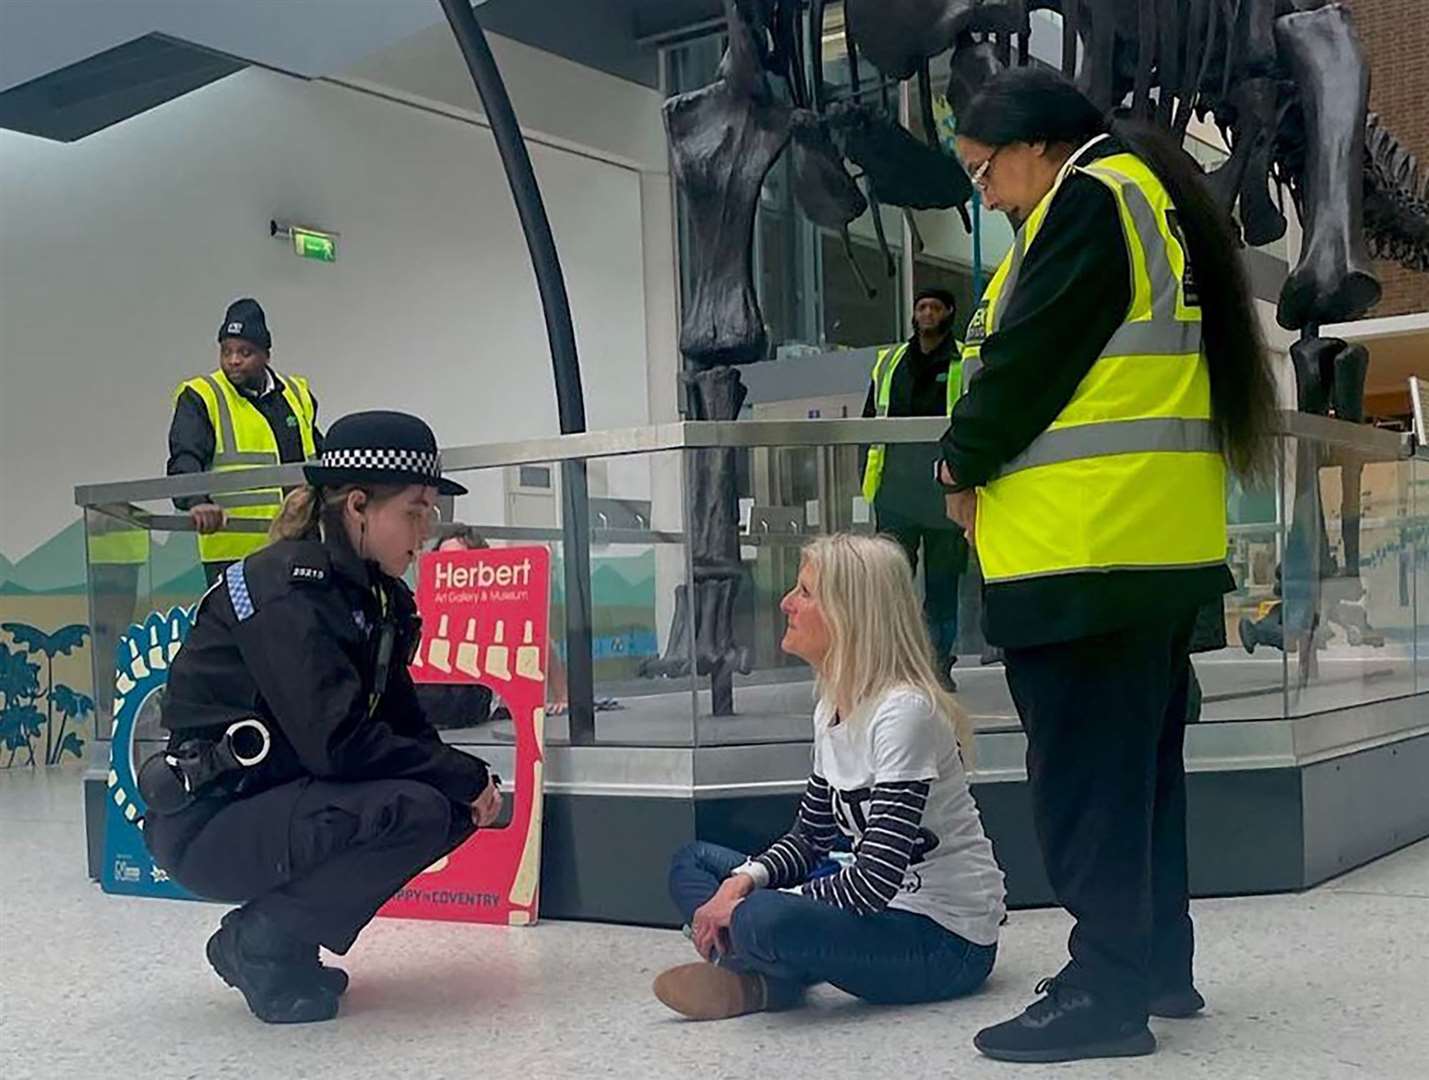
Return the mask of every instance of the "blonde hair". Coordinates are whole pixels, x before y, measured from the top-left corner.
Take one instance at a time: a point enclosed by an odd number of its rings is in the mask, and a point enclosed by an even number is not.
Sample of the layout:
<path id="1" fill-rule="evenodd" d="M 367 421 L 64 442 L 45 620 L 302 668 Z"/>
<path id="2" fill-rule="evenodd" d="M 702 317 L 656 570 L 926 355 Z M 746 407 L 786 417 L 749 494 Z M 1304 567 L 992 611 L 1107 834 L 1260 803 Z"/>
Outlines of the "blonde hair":
<path id="1" fill-rule="evenodd" d="M 864 704 L 897 687 L 911 687 L 926 696 L 936 712 L 951 723 L 966 764 L 972 763 L 974 730 L 970 718 L 938 679 L 930 639 L 916 593 L 910 563 L 901 546 L 886 537 L 840 533 L 816 538 L 803 549 L 802 559 L 814 572 L 814 593 L 830 635 L 830 647 L 817 679 L 818 693 L 835 705 L 846 720 Z"/>
<path id="2" fill-rule="evenodd" d="M 406 488 L 402 485 L 373 485 L 349 484 L 333 488 L 319 488 L 307 483 L 292 490 L 286 497 L 278 514 L 271 523 L 268 534 L 269 541 L 309 539 L 321 539 L 323 527 L 331 531 L 341 529 L 344 504 L 349 494 L 356 490 L 364 491 L 375 505 L 400 494 Z"/>

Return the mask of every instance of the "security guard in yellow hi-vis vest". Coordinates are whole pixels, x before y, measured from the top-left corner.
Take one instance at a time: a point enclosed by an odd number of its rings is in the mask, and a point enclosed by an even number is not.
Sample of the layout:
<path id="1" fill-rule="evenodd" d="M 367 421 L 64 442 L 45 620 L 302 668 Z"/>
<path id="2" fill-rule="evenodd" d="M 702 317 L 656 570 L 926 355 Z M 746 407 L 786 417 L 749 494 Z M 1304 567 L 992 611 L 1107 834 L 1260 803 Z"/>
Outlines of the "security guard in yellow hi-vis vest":
<path id="1" fill-rule="evenodd" d="M 316 425 L 317 404 L 304 377 L 275 373 L 270 366 L 272 340 L 264 311 L 255 299 L 243 298 L 231 304 L 218 331 L 219 370 L 184 381 L 176 391 L 174 413 L 169 434 L 168 474 L 232 470 L 306 461 L 320 453 L 323 439 Z M 225 526 L 236 519 L 268 523 L 277 515 L 284 493 L 275 488 L 175 499 L 177 508 L 188 512 L 198 533 L 199 553 L 210 581 L 216 580 L 228 565 L 262 547 L 267 538 L 262 531 L 236 531 Z"/>
<path id="2" fill-rule="evenodd" d="M 863 478 L 863 495 L 874 511 L 878 530 L 901 543 L 916 572 L 922 548 L 925 586 L 925 612 L 941 676 L 953 687 L 950 670 L 957 658 L 959 577 L 967 567 L 968 549 L 962 529 L 946 517 L 942 491 L 934 479 L 933 469 L 941 454 L 936 444 L 875 444 L 869 447 Z M 926 288 L 915 295 L 912 335 L 906 342 L 878 350 L 862 415 L 871 417 L 949 416 L 962 387 L 962 344 L 954 334 L 957 313 L 956 298 L 946 289 Z"/>
<path id="3" fill-rule="evenodd" d="M 1226 493 L 1228 464 L 1245 475 L 1262 466 L 1274 420 L 1274 383 L 1229 217 L 1211 198 L 1192 159 L 1159 131 L 1111 123 L 1071 83 L 1049 70 L 1018 69 L 993 78 L 959 112 L 958 151 L 987 205 L 1018 222 L 1015 240 L 968 323 L 963 392 L 943 440 L 943 475 L 949 514 L 968 527 L 983 571 L 985 637 L 1005 650 L 1006 680 L 1026 735 L 1029 788 L 1043 864 L 1058 900 L 1076 918 L 1067 965 L 1038 988 L 1045 995 L 1017 1017 L 978 1033 L 974 1044 L 994 1059 L 1034 1062 L 1152 1053 L 1156 1046 L 1147 1018 L 1189 1016 L 1205 1005 L 1193 981 L 1193 932 L 1188 903 L 1183 742 L 1191 677 L 1189 641 L 1198 610 L 1234 587 L 1227 565 Z"/>

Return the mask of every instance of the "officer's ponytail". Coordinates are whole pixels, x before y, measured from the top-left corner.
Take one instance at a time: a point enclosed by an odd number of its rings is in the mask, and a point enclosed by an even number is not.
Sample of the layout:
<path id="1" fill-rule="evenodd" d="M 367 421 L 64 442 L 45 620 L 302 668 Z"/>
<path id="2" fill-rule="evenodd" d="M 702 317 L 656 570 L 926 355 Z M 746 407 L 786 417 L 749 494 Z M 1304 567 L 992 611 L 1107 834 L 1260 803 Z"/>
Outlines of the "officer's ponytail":
<path id="1" fill-rule="evenodd" d="M 320 539 L 320 518 L 322 503 L 321 493 L 315 486 L 305 484 L 292 490 L 285 499 L 278 514 L 269 527 L 269 541 L 309 539 Z"/>
<path id="2" fill-rule="evenodd" d="M 344 505 L 350 493 L 358 489 L 366 494 L 371 505 L 377 505 L 401 494 L 406 488 L 401 484 L 347 484 L 339 487 L 321 488 L 306 484 L 291 490 L 269 529 L 269 541 L 274 542 L 284 540 L 322 540 L 324 527 L 333 535 L 346 536 L 343 526 Z"/>

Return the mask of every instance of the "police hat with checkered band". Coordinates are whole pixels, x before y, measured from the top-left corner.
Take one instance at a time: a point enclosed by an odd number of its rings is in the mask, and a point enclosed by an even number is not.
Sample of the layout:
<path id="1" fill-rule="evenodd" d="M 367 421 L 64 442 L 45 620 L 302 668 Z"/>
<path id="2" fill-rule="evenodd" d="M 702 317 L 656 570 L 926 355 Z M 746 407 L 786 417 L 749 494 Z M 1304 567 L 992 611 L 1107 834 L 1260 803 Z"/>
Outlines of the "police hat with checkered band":
<path id="1" fill-rule="evenodd" d="M 434 434 L 425 422 L 412 415 L 391 411 L 368 411 L 346 415 L 334 422 L 323 439 L 323 449 L 317 460 L 303 466 L 308 483 L 326 488 L 352 484 L 421 484 L 435 487 L 441 495 L 464 495 L 467 488 L 441 475 L 441 461 Z"/>

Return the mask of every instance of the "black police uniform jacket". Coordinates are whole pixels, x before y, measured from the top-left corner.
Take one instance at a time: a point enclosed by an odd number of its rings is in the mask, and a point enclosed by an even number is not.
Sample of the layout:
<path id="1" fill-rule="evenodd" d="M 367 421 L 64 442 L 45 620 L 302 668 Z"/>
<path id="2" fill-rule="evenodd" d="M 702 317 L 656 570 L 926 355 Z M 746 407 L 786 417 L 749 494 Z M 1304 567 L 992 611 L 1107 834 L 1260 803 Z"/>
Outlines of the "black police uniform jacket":
<path id="1" fill-rule="evenodd" d="M 342 545 L 306 540 L 277 542 L 238 563 L 201 600 L 193 630 L 171 666 L 163 707 L 163 725 L 171 731 L 170 748 L 192 737 L 218 740 L 231 722 L 257 716 L 270 730 L 273 745 L 266 761 L 222 783 L 200 806 L 215 810 L 226 801 L 305 777 L 340 782 L 403 778 L 427 783 L 464 808 L 488 786 L 488 769 L 482 761 L 444 744 L 419 707 L 407 664 L 420 639 L 420 622 L 410 590 Z M 376 697 L 378 657 L 384 622 L 393 625 L 394 640 L 383 689 Z"/>

